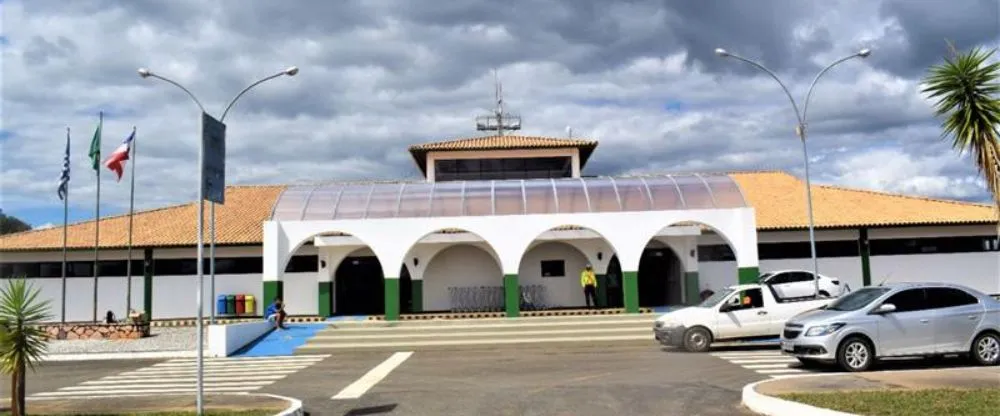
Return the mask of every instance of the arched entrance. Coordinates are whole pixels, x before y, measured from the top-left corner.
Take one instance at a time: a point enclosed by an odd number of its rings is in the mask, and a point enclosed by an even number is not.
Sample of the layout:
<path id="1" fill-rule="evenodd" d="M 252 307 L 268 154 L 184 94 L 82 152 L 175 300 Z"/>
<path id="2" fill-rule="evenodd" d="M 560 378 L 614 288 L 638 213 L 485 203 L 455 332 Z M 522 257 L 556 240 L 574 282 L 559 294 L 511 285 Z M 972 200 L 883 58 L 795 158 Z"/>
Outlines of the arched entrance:
<path id="1" fill-rule="evenodd" d="M 608 308 L 624 308 L 624 294 L 622 284 L 622 272 L 620 263 L 616 254 L 610 259 L 607 272 L 606 304 Z"/>
<path id="2" fill-rule="evenodd" d="M 639 307 L 655 307 L 671 305 L 678 305 L 684 303 L 683 270 L 681 261 L 671 248 L 653 240 L 645 249 L 639 262 L 638 275 Z"/>
<path id="3" fill-rule="evenodd" d="M 340 263 L 335 273 L 335 300 L 334 315 L 379 315 L 384 313 L 384 278 L 379 259 L 369 250 L 362 250 L 351 254 Z"/>

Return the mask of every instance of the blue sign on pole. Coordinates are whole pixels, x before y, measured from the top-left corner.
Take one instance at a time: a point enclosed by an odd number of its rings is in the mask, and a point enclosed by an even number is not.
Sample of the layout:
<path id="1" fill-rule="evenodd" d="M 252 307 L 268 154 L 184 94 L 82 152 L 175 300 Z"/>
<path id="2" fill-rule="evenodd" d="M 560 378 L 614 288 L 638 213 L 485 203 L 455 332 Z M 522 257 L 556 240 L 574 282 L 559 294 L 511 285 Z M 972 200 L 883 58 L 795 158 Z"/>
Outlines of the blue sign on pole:
<path id="1" fill-rule="evenodd" d="M 226 125 L 206 113 L 203 113 L 202 122 L 203 131 L 202 138 L 202 145 L 204 149 L 202 187 L 204 199 L 219 204 L 224 204 L 225 194 L 225 157 L 226 153 L 225 138 Z"/>

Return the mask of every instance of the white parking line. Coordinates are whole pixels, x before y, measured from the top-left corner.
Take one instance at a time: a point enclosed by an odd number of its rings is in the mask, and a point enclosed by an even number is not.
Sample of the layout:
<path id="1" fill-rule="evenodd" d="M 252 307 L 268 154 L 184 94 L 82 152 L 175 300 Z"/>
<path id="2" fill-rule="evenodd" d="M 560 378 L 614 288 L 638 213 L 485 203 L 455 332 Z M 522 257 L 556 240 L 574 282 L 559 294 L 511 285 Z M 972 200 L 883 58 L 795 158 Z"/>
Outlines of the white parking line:
<path id="1" fill-rule="evenodd" d="M 336 395 L 332 397 L 333 400 L 352 399 L 356 399 L 360 397 L 389 374 L 393 370 L 400 365 L 411 356 L 414 352 L 397 352 L 375 367 L 353 383 L 347 386 Z"/>

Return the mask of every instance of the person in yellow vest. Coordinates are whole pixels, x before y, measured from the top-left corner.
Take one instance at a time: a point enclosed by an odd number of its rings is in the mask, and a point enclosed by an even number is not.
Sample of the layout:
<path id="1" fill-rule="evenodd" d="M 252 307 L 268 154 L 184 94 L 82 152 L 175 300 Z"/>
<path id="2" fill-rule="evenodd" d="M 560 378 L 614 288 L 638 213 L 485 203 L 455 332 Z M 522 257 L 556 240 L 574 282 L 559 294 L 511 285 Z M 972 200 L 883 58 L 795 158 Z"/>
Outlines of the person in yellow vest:
<path id="1" fill-rule="evenodd" d="M 590 264 L 587 264 L 581 274 L 580 280 L 583 288 L 587 307 L 589 308 L 597 306 L 596 295 L 597 281 L 596 276 Z"/>

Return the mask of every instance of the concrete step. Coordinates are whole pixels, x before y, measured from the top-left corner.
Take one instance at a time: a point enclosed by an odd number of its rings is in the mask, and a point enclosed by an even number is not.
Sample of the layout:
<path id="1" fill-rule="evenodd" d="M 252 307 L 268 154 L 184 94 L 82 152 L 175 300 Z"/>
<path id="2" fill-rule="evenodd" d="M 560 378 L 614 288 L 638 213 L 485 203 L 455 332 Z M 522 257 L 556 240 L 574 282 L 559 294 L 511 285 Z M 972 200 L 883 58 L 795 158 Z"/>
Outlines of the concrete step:
<path id="1" fill-rule="evenodd" d="M 310 342 L 296 349 L 294 354 L 314 354 L 324 352 L 333 352 L 345 350 L 357 351 L 384 350 L 443 350 L 454 349 L 458 347 L 479 347 L 493 350 L 498 348 L 511 347 L 517 348 L 529 345 L 568 344 L 582 344 L 590 346 L 599 345 L 643 345 L 658 346 L 650 330 L 642 332 L 594 335 L 584 334 L 576 334 L 565 336 L 558 336 L 548 335 L 544 336 L 500 338 L 494 337 L 470 338 L 462 338 L 406 340 L 384 340 L 368 342 L 342 342 L 338 343 L 320 342 Z"/>
<path id="2" fill-rule="evenodd" d="M 352 321 L 327 321 L 326 324 L 332 328 L 393 328 L 416 327 L 465 327 L 491 325 L 506 325 L 510 326 L 527 325 L 551 325 L 555 323 L 559 323 L 589 325 L 611 323 L 627 323 L 642 322 L 651 324 L 658 315 L 646 314 L 642 315 L 632 314 L 630 315 L 603 315 L 581 316 L 569 316 L 501 318 L 455 319 L 400 321 L 382 321 L 374 320 Z"/>

